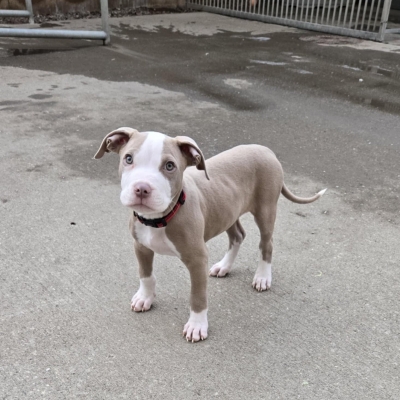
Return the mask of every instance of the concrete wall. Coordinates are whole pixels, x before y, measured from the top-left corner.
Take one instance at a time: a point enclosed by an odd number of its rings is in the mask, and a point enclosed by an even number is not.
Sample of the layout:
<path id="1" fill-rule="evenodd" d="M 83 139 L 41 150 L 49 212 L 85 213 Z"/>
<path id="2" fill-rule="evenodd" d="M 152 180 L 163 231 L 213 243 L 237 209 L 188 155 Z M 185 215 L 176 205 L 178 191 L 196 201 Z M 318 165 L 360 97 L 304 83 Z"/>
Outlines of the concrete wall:
<path id="1" fill-rule="evenodd" d="M 34 13 L 43 15 L 59 13 L 88 12 L 100 10 L 100 0 L 32 0 Z M 172 9 L 185 6 L 185 0 L 108 0 L 109 6 L 110 9 L 121 8 L 138 8 L 142 7 L 147 8 L 159 8 Z M 25 0 L 0 0 L 0 9 L 25 9 Z"/>

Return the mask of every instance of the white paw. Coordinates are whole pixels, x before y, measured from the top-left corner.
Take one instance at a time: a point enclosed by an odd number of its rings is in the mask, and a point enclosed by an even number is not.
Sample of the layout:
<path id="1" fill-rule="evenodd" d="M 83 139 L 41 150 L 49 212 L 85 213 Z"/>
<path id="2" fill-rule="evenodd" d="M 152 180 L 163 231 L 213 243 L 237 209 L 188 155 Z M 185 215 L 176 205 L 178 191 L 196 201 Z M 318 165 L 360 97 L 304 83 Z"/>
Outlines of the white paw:
<path id="1" fill-rule="evenodd" d="M 225 277 L 231 270 L 239 250 L 240 244 L 239 242 L 234 242 L 232 246 L 225 255 L 222 260 L 217 263 L 210 269 L 209 274 L 210 276 L 221 277 Z"/>
<path id="2" fill-rule="evenodd" d="M 186 338 L 187 341 L 196 342 L 206 339 L 208 335 L 207 333 L 208 329 L 207 310 L 197 313 L 191 311 L 189 320 L 184 327 L 183 334 Z"/>
<path id="3" fill-rule="evenodd" d="M 155 297 L 155 287 L 156 281 L 154 275 L 149 277 L 140 279 L 140 287 L 136 294 L 133 297 L 131 301 L 131 311 L 142 312 L 147 311 L 150 309 Z"/>
<path id="4" fill-rule="evenodd" d="M 155 295 L 146 296 L 139 290 L 133 297 L 131 301 L 131 309 L 132 311 L 141 312 L 147 311 L 150 309 L 155 297 Z"/>
<path id="5" fill-rule="evenodd" d="M 267 280 L 269 279 L 263 277 L 259 277 L 255 276 L 252 284 L 253 288 L 259 291 L 265 291 L 271 288 L 271 280 Z"/>
<path id="6" fill-rule="evenodd" d="M 259 291 L 265 291 L 269 289 L 270 289 L 272 281 L 272 268 L 271 264 L 261 260 L 258 267 L 253 280 L 252 284 L 253 288 Z"/>
<path id="7" fill-rule="evenodd" d="M 230 271 L 232 267 L 232 265 L 228 265 L 222 261 L 219 262 L 213 265 L 209 272 L 209 275 L 215 277 L 225 277 Z"/>

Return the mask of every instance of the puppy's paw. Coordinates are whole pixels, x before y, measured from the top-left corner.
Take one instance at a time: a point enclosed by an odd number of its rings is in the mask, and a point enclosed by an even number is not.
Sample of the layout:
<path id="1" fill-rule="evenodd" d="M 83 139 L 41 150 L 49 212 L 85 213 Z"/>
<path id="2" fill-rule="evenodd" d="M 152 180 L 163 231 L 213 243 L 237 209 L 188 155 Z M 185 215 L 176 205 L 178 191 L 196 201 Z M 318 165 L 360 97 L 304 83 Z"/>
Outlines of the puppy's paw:
<path id="1" fill-rule="evenodd" d="M 258 291 L 265 291 L 271 288 L 271 281 L 268 281 L 268 279 L 263 277 L 257 277 L 255 276 L 252 284 L 253 288 L 257 290 Z"/>
<path id="2" fill-rule="evenodd" d="M 132 311 L 141 312 L 147 311 L 150 309 L 155 297 L 155 287 L 156 281 L 154 275 L 149 277 L 140 279 L 140 287 L 136 294 L 133 297 L 131 301 L 131 307 Z"/>
<path id="3" fill-rule="evenodd" d="M 232 266 L 227 264 L 222 261 L 220 261 L 212 266 L 209 272 L 209 275 L 215 277 L 225 277 L 230 271 Z"/>
<path id="4" fill-rule="evenodd" d="M 270 289 L 272 281 L 272 268 L 271 264 L 266 262 L 267 261 L 260 260 L 259 264 L 252 283 L 253 288 L 257 290 L 258 291 L 265 291 L 269 289 Z"/>
<path id="5" fill-rule="evenodd" d="M 187 341 L 196 342 L 207 339 L 208 334 L 208 329 L 207 310 L 197 313 L 191 311 L 189 321 L 185 324 L 183 332 L 183 336 L 185 337 Z"/>
<path id="6" fill-rule="evenodd" d="M 156 295 L 152 295 L 146 296 L 139 290 L 133 297 L 131 301 L 131 310 L 134 311 L 139 312 L 149 311 Z"/>

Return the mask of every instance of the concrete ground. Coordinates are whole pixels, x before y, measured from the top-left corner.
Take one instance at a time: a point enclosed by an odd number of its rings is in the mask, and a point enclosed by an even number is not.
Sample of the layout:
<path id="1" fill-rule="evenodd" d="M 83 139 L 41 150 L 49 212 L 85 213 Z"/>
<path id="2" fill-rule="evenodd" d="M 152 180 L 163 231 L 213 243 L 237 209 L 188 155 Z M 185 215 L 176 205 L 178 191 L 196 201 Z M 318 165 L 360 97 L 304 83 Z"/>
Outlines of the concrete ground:
<path id="1" fill-rule="evenodd" d="M 400 172 L 400 98 L 399 39 L 380 44 L 201 13 L 112 19 L 112 45 L 106 48 L 95 42 L 0 38 L 0 222 L 0 314 L 0 399 L 308 399 L 398 399 L 400 388 L 400 276 L 399 216 Z M 157 297 L 152 311 L 138 315 L 130 311 L 130 299 L 138 286 L 138 275 L 127 225 L 129 211 L 120 206 L 116 155 L 110 155 L 98 161 L 91 160 L 104 135 L 119 125 L 191 136 L 198 142 L 207 157 L 241 143 L 260 143 L 273 149 L 283 164 L 287 184 L 297 195 L 308 196 L 326 187 L 328 191 L 316 204 L 300 206 L 281 198 L 275 234 L 273 281 L 271 292 L 258 293 L 250 287 L 257 260 L 258 232 L 249 215 L 242 218 L 247 234 L 234 270 L 227 279 L 209 279 L 209 339 L 197 344 L 187 343 L 180 335 L 188 316 L 189 276 L 177 258 L 156 257 Z M 228 239 L 223 235 L 210 241 L 210 266 L 224 255 Z M 93 27 L 97 20 L 60 22 L 61 28 Z"/>

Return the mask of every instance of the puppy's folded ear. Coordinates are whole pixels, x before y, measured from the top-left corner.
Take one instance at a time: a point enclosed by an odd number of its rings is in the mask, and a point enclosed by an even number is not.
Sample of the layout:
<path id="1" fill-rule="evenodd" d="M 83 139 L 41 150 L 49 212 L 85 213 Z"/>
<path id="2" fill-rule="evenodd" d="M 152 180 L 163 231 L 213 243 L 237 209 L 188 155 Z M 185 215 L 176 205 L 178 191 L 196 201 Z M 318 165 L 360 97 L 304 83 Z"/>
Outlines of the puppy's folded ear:
<path id="1" fill-rule="evenodd" d="M 137 130 L 127 127 L 122 127 L 118 129 L 111 132 L 106 135 L 94 157 L 94 159 L 100 159 L 104 154 L 104 153 L 112 151 L 118 153 L 123 146 L 127 143 L 134 134 L 139 132 Z"/>
<path id="2" fill-rule="evenodd" d="M 195 165 L 198 170 L 204 170 L 207 179 L 210 180 L 206 168 L 205 159 L 203 154 L 198 146 L 194 140 L 188 137 L 184 136 L 177 136 L 175 139 L 181 151 L 184 156 L 188 161 L 188 165 Z"/>

